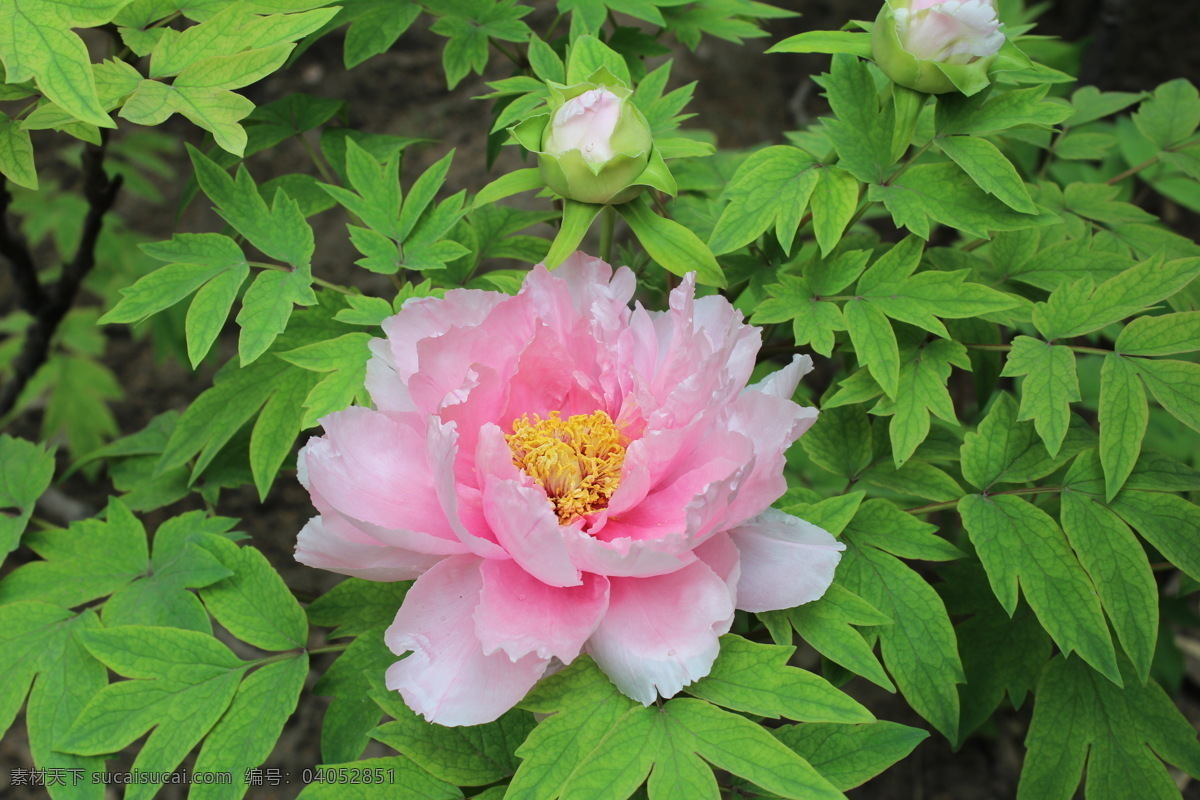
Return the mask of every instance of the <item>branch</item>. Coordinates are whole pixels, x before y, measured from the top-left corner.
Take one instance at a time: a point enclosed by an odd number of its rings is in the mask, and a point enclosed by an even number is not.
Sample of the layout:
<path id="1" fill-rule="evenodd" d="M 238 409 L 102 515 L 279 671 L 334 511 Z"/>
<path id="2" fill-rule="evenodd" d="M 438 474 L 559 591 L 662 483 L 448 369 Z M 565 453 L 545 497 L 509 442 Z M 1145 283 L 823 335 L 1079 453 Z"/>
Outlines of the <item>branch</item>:
<path id="1" fill-rule="evenodd" d="M 103 168 L 106 138 L 100 146 L 88 146 L 83 155 L 84 195 L 89 205 L 83 224 L 81 239 L 74 257 L 64 265 L 61 277 L 48 298 L 43 296 L 34 311 L 35 319 L 27 331 L 23 349 L 14 362 L 14 374 L 0 392 L 0 418 L 10 412 L 28 382 L 47 359 L 52 339 L 59 325 L 71 307 L 84 280 L 95 264 L 95 247 L 102 228 L 104 215 L 110 210 L 122 183 L 122 176 L 108 177 Z M 22 245 L 28 267 L 28 274 L 37 281 L 27 250 Z M 13 259 L 17 274 L 24 268 Z M 12 260 L 9 250 L 1 250 L 7 256 Z M 0 230 L 7 231 L 0 223 Z"/>
<path id="2" fill-rule="evenodd" d="M 10 263 L 18 292 L 20 307 L 32 315 L 36 315 L 45 302 L 45 297 L 38 279 L 35 266 L 25 242 L 19 234 L 9 230 L 7 222 L 7 210 L 12 198 L 2 177 L 0 177 L 0 252 Z"/>

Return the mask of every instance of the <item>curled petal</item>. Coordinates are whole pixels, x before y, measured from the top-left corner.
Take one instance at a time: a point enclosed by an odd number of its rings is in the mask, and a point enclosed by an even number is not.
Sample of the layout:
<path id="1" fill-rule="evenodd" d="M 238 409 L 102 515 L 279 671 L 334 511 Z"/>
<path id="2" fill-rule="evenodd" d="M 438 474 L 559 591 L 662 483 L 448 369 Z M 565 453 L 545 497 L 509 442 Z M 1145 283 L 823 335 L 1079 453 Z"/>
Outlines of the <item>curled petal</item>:
<path id="1" fill-rule="evenodd" d="M 586 573 L 580 586 L 562 588 L 548 585 L 536 579 L 511 560 L 499 561 L 487 560 L 481 567 L 483 582 L 479 605 L 475 612 L 476 631 L 486 654 L 501 650 L 514 660 L 533 652 L 540 658 L 555 657 L 565 663 L 573 661 L 598 624 L 608 605 L 609 580 L 602 576 Z"/>
<path id="2" fill-rule="evenodd" d="M 440 560 L 442 556 L 419 553 L 383 545 L 358 531 L 352 524 L 334 514 L 312 518 L 299 533 L 295 553 L 297 561 L 315 567 L 372 581 L 397 581 L 417 578 Z"/>
<path id="3" fill-rule="evenodd" d="M 733 596 L 724 580 L 703 562 L 698 561 L 673 573 L 649 578 L 611 578 L 609 610 L 587 645 L 587 650 L 623 693 L 646 706 L 658 696 L 671 697 L 684 686 L 708 674 L 719 650 L 718 637 L 729 630 L 734 614 Z"/>
<path id="4" fill-rule="evenodd" d="M 740 553 L 741 574 L 737 589 L 737 608 L 754 612 L 789 608 L 815 600 L 822 596 L 831 584 L 845 545 L 817 526 L 775 509 L 769 509 L 753 520 L 728 532 Z"/>
<path id="5" fill-rule="evenodd" d="M 545 672 L 550 661 L 531 654 L 513 661 L 503 651 L 485 655 L 472 619 L 482 590 L 481 559 L 471 556 L 456 556 L 445 559 L 420 577 L 409 591 L 392 625 L 385 632 L 385 641 L 396 655 L 412 651 L 407 657 L 391 666 L 386 673 L 386 688 L 400 692 L 408 706 L 429 721 L 448 726 L 483 724 L 494 720 L 515 705 Z"/>

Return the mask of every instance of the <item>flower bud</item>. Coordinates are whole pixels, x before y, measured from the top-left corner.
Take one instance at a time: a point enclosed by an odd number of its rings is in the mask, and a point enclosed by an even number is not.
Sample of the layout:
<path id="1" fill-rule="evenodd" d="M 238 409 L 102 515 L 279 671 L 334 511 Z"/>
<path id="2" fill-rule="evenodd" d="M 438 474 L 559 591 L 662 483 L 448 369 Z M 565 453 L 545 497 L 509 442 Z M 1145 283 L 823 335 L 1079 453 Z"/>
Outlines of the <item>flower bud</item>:
<path id="1" fill-rule="evenodd" d="M 650 161 L 652 146 L 650 128 L 645 118 L 629 99 L 630 91 L 602 70 L 588 82 L 568 87 L 554 87 L 551 94 L 551 113 L 529 119 L 512 129 L 518 140 L 539 155 L 539 166 L 547 186 L 563 197 L 583 203 L 610 204 L 627 202 L 643 190 L 637 182 Z"/>
<path id="2" fill-rule="evenodd" d="M 967 94 L 973 94 L 988 85 L 987 69 L 1005 41 L 993 0 L 889 0 L 880 11 L 872 33 L 872 46 L 875 61 L 889 78 L 902 86 L 928 93 L 943 93 L 957 89 Z"/>

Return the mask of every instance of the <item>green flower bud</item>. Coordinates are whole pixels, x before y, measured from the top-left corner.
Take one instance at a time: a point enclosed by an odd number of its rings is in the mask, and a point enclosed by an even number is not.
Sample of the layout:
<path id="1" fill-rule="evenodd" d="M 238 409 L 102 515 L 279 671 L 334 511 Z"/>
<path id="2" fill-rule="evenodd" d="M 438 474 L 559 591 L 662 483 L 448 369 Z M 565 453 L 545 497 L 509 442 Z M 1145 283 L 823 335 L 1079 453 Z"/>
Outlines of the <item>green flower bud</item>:
<path id="1" fill-rule="evenodd" d="M 563 197 L 584 203 L 615 204 L 629 201 L 643 190 L 637 182 L 651 160 L 652 140 L 647 120 L 628 98 L 632 92 L 604 70 L 599 70 L 589 81 L 568 87 L 551 85 L 550 113 L 527 119 L 513 129 L 514 135 L 526 148 L 538 154 L 542 176 L 548 186 Z"/>
<path id="2" fill-rule="evenodd" d="M 957 90 L 969 95 L 977 92 L 989 85 L 988 70 L 1005 39 L 997 18 L 993 0 L 888 0 L 881 9 L 872 32 L 873 59 L 886 75 L 897 84 L 922 92 L 937 94 Z"/>

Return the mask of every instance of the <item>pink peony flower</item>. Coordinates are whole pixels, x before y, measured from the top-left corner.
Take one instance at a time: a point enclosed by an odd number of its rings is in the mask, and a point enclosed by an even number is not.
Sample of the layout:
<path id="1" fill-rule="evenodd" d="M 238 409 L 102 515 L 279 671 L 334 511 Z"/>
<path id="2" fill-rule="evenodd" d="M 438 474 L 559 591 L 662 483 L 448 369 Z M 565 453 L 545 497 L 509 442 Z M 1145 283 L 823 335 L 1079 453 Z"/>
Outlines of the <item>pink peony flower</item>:
<path id="1" fill-rule="evenodd" d="M 587 91 L 565 102 L 553 115 L 543 147 L 548 154 L 557 156 L 572 150 L 579 150 L 586 162 L 606 162 L 612 159 L 614 153 L 611 140 L 619 123 L 623 100 L 605 87 Z"/>
<path id="2" fill-rule="evenodd" d="M 299 455 L 300 477 L 319 513 L 299 534 L 296 556 L 302 563 L 372 580 L 416 580 L 385 637 L 395 654 L 410 653 L 387 671 L 386 681 L 417 713 L 446 726 L 489 722 L 513 706 L 549 669 L 587 652 L 625 694 L 647 705 L 708 674 L 736 608 L 757 612 L 814 601 L 829 587 L 843 544 L 813 525 L 768 507 L 785 492 L 784 450 L 814 422 L 817 412 L 789 400 L 811 361 L 803 357 L 747 388 L 761 337 L 722 296 L 695 298 L 692 275 L 671 294 L 669 311 L 628 308 L 636 285 L 631 272 L 576 253 L 554 273 L 535 266 L 517 296 L 469 289 L 410 301 L 383 325 L 387 338 L 374 341 L 366 381 L 376 409 L 353 407 L 324 418 L 324 436 L 311 439 Z"/>

